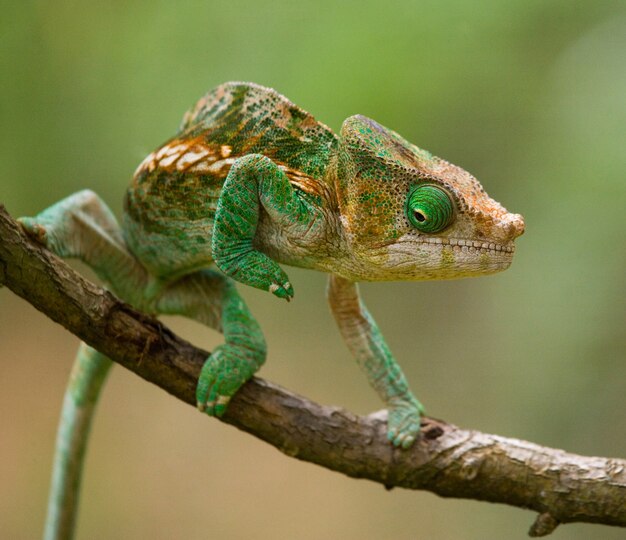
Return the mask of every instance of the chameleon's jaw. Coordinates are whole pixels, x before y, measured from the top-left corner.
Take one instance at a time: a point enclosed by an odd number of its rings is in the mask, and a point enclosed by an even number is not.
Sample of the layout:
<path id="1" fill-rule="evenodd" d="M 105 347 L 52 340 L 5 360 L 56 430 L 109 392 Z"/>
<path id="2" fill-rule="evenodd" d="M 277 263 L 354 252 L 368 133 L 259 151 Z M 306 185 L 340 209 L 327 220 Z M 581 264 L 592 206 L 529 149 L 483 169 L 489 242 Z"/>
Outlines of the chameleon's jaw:
<path id="1" fill-rule="evenodd" d="M 454 279 L 492 274 L 507 269 L 511 264 L 515 248 L 512 241 L 502 244 L 492 242 L 463 239 L 432 237 L 416 237 L 412 235 L 407 235 L 390 244 L 372 246 L 358 254 L 349 266 L 348 272 L 351 279 L 362 281 L 412 281 Z"/>
<path id="2" fill-rule="evenodd" d="M 437 243 L 424 242 L 418 250 L 422 252 L 427 251 L 433 259 L 435 264 L 427 270 L 428 277 L 418 277 L 414 279 L 452 279 L 492 274 L 506 269 L 511 265 L 515 247 L 513 242 L 502 244 L 451 238 L 443 239 L 441 244 Z"/>

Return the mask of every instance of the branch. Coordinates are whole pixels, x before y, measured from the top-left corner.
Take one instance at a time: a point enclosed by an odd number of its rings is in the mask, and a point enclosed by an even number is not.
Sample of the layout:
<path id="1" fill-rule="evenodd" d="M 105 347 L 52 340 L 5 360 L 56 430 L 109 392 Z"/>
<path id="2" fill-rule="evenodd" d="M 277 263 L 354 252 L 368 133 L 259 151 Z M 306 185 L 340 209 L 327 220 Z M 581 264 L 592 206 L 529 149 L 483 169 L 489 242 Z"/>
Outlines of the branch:
<path id="1" fill-rule="evenodd" d="M 581 456 L 519 440 L 467 430 L 434 419 L 424 418 L 423 435 L 410 451 L 395 449 L 386 441 L 385 411 L 365 417 L 356 416 L 342 409 L 318 405 L 259 378 L 252 378 L 235 396 L 222 420 L 271 444 L 286 454 L 356 478 L 365 478 L 382 484 L 389 489 L 396 487 L 427 490 L 444 497 L 456 497 L 503 503 L 536 511 L 540 514 L 528 533 L 532 536 L 547 536 L 559 523 L 586 522 L 626 527 L 626 460 Z M 44 248 L 31 242 L 0 203 L 0 282 L 84 341 L 123 366 L 182 400 L 195 406 L 195 386 L 200 369 L 208 353 L 179 338 L 157 320 L 134 310 L 107 291 L 89 282 Z"/>

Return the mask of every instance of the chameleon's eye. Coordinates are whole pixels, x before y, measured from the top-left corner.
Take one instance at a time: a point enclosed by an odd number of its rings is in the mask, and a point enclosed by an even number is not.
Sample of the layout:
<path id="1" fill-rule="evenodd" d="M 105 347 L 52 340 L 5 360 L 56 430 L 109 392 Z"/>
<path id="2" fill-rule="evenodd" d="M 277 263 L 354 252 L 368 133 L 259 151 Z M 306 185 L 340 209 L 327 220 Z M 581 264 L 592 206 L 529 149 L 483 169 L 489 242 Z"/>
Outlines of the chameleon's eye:
<path id="1" fill-rule="evenodd" d="M 448 194 L 442 189 L 433 185 L 420 185 L 415 187 L 409 192 L 406 209 L 408 219 L 412 225 L 420 231 L 427 233 L 436 233 L 441 231 L 451 224 L 454 216 L 453 204 Z"/>

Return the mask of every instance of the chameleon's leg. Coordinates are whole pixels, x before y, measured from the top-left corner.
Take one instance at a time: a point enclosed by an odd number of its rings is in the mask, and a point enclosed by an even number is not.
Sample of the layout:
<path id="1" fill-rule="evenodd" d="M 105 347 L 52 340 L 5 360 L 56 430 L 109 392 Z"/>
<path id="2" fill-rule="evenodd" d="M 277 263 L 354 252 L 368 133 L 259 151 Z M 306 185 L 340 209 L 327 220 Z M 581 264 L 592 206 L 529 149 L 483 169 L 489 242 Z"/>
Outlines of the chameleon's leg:
<path id="1" fill-rule="evenodd" d="M 19 220 L 26 232 L 59 256 L 80 258 L 91 267 L 106 284 L 125 300 L 141 306 L 148 274 L 135 258 L 127 251 L 118 225 L 112 213 L 95 193 L 85 190 L 72 195 L 55 204 L 34 217 L 23 218 Z M 107 371 L 111 365 L 110 360 L 84 344 L 79 351 L 65 397 L 63 411 L 58 432 L 49 507 L 45 531 L 46 540 L 71 538 L 75 518 L 83 455 L 94 406 Z"/>
<path id="2" fill-rule="evenodd" d="M 365 371 L 369 381 L 387 405 L 389 409 L 388 424 L 388 438 L 395 446 L 410 447 L 418 434 L 420 426 L 420 415 L 423 411 L 423 407 L 410 391 L 406 378 L 391 352 L 375 322 L 360 299 L 357 284 L 336 275 L 330 275 L 327 292 L 330 305 L 342 335 L 361 368 Z"/>
<path id="3" fill-rule="evenodd" d="M 53 471 L 44 536 L 45 540 L 69 539 L 73 536 L 80 486 L 82 465 L 94 408 L 97 402 L 100 390 L 112 363 L 107 357 L 82 342 L 72 371 L 65 396 L 57 436 Z"/>
<path id="4" fill-rule="evenodd" d="M 148 278 L 146 271 L 132 254 L 127 250 L 118 223 L 110 210 L 97 194 L 89 190 L 83 190 L 64 199 L 51 206 L 34 217 L 23 217 L 18 220 L 27 233 L 59 256 L 65 258 L 79 258 L 92 268 L 96 273 L 115 293 L 126 301 L 140 306 Z"/>
<path id="5" fill-rule="evenodd" d="M 237 291 L 234 282 L 215 271 L 203 270 L 184 277 L 165 289 L 156 306 L 157 311 L 161 313 L 182 315 L 194 319 L 220 331 L 224 334 L 225 343 L 215 348 L 203 366 L 197 386 L 197 400 L 198 408 L 210 415 L 222 416 L 231 398 L 246 381 L 251 378 L 264 362 L 266 354 L 266 345 L 261 329 Z"/>
<path id="6" fill-rule="evenodd" d="M 292 187 L 286 174 L 273 162 L 267 157 L 259 154 L 249 154 L 236 160 L 232 166 L 226 179 L 217 205 L 212 243 L 212 251 L 216 265 L 227 275 L 240 282 L 264 290 L 268 290 L 278 297 L 289 300 L 293 295 L 293 289 L 285 272 L 271 258 L 252 247 L 261 211 L 264 210 L 275 223 L 298 227 L 300 224 L 304 232 L 316 218 L 316 211 L 299 192 Z"/>

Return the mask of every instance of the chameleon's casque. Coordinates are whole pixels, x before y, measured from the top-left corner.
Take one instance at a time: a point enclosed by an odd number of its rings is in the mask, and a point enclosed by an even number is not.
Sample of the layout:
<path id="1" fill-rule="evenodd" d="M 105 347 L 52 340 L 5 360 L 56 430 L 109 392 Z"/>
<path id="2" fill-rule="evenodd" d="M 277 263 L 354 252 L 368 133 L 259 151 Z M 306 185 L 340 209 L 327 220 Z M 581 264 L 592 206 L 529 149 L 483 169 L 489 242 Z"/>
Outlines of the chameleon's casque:
<path id="1" fill-rule="evenodd" d="M 487 274 L 508 268 L 513 256 L 513 240 L 524 231 L 523 219 L 490 198 L 472 175 L 414 145 L 374 121 L 358 115 L 346 119 L 338 135 L 275 91 L 250 83 L 227 83 L 206 94 L 185 116 L 177 134 L 142 161 L 126 194 L 122 226 L 98 195 L 86 189 L 63 200 L 32 218 L 20 219 L 25 230 L 61 257 L 78 257 L 91 266 L 112 291 L 137 308 L 156 314 L 177 314 L 190 317 L 222 332 L 225 342 L 214 350 L 202 368 L 197 388 L 198 407 L 211 415 L 223 415 L 233 394 L 263 365 L 267 348 L 260 328 L 234 286 L 235 281 L 266 290 L 289 301 L 295 290 L 278 262 L 329 272 L 329 303 L 344 339 L 373 386 L 388 406 L 388 437 L 394 446 L 410 448 L 419 433 L 421 408 L 377 326 L 359 296 L 357 281 L 446 279 Z M 45 538 L 66 538 L 72 534 L 85 438 L 98 392 L 111 363 L 98 352 L 84 345 L 79 352 L 66 398 L 59 434 Z M 222 273 L 209 267 L 214 263 Z"/>

